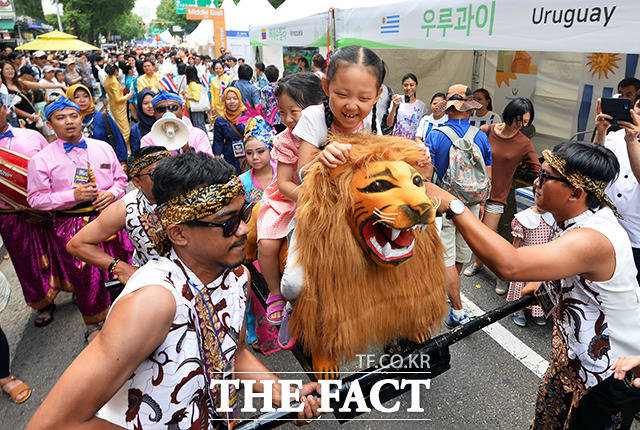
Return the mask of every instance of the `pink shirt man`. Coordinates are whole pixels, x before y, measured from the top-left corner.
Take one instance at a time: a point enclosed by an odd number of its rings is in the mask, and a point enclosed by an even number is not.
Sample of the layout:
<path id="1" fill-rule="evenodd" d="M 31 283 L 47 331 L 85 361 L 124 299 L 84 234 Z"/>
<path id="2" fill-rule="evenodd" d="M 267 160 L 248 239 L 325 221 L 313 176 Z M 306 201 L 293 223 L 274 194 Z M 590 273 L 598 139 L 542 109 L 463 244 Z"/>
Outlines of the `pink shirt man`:
<path id="1" fill-rule="evenodd" d="M 192 148 L 197 152 L 202 152 L 213 156 L 212 146 L 206 133 L 200 129 L 192 126 L 188 126 L 189 130 L 188 145 Z M 157 144 L 153 142 L 149 132 L 148 134 L 141 138 L 140 147 L 153 146 Z M 177 151 L 171 151 L 171 153 L 175 155 Z"/>
<path id="2" fill-rule="evenodd" d="M 14 136 L 0 138 L 0 146 L 30 157 L 32 157 L 42 149 L 48 145 L 48 143 L 42 135 L 36 131 L 24 128 L 15 128 L 8 124 L 7 130 L 12 132 Z M 11 209 L 11 206 L 0 200 L 0 209 Z"/>
<path id="3" fill-rule="evenodd" d="M 79 204 L 74 197 L 74 179 L 76 175 L 76 168 L 87 168 L 87 161 L 91 164 L 95 177 L 98 192 L 110 191 L 118 201 L 124 194 L 127 184 L 127 178 L 111 146 L 105 142 L 85 137 L 87 149 L 74 147 L 67 153 L 60 138 L 53 142 L 34 156 L 30 161 L 28 167 L 28 192 L 27 201 L 32 208 L 43 210 L 60 210 L 69 209 Z"/>

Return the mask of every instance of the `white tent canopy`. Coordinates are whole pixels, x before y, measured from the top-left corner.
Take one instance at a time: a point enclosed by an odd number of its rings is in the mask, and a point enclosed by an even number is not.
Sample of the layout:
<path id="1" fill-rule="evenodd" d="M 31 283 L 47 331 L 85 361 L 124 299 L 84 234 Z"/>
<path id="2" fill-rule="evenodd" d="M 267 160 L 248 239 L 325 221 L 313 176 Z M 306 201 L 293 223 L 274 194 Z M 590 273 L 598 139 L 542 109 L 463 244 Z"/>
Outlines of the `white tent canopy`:
<path id="1" fill-rule="evenodd" d="M 223 3 L 223 7 L 225 14 L 225 26 L 227 30 L 240 31 L 248 31 L 250 26 L 254 26 L 258 25 L 262 22 L 272 22 L 276 20 L 276 11 L 270 3 L 266 0 L 241 0 L 236 6 L 232 0 L 228 0 Z"/>

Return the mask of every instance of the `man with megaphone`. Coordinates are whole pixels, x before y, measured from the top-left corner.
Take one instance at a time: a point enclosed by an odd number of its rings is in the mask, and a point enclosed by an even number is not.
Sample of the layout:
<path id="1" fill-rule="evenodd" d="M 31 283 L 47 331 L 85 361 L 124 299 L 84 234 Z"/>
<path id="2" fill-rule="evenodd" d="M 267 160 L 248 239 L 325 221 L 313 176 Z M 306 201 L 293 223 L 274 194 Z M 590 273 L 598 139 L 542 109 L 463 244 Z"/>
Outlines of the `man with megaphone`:
<path id="1" fill-rule="evenodd" d="M 188 125 L 182 120 L 184 110 L 182 99 L 176 94 L 162 90 L 153 98 L 152 103 L 156 120 L 150 132 L 142 138 L 140 144 L 141 148 L 149 146 L 162 146 L 169 150 L 174 154 L 179 151 L 184 152 L 190 148 L 196 152 L 203 152 L 213 156 L 211 144 L 206 133 L 198 128 Z"/>

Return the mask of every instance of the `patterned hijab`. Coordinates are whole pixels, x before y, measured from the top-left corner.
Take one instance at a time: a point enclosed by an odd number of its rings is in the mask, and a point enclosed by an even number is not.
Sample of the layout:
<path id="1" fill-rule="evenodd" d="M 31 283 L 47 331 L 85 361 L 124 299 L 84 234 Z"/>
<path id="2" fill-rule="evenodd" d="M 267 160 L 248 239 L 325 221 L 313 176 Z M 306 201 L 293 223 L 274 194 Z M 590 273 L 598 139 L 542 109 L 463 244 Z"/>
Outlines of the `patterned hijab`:
<path id="1" fill-rule="evenodd" d="M 76 84 L 69 87 L 66 93 L 66 95 L 71 101 L 75 102 L 74 98 L 75 94 L 78 89 L 82 89 L 86 91 L 89 96 L 90 101 L 90 105 L 85 111 L 81 111 L 81 115 L 82 119 L 91 114 L 95 111 L 95 107 L 91 93 L 85 85 L 81 84 Z"/>
<path id="2" fill-rule="evenodd" d="M 235 124 L 244 111 L 247 109 L 242 100 L 242 96 L 240 92 L 237 88 L 233 87 L 228 87 L 224 92 L 222 96 L 222 100 L 224 109 L 223 117 L 231 124 Z M 227 108 L 226 101 L 226 96 L 231 92 L 235 93 L 239 100 L 239 104 L 236 110 L 232 111 Z"/>

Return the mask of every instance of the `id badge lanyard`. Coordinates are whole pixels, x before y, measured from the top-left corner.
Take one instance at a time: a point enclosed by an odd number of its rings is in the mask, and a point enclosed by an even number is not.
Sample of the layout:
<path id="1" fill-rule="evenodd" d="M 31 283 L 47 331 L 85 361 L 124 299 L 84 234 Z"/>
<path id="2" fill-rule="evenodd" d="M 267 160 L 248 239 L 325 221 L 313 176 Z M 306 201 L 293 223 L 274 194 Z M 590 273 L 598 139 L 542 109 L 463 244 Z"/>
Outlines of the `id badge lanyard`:
<path id="1" fill-rule="evenodd" d="M 215 335 L 216 340 L 218 344 L 220 353 L 225 363 L 222 376 L 224 380 L 231 380 L 233 376 L 233 364 L 231 360 L 227 359 L 226 355 L 223 350 L 222 343 L 218 334 L 212 315 L 211 311 L 203 293 L 200 289 L 189 280 L 187 280 L 188 285 L 196 290 L 201 297 L 205 305 L 209 319 Z M 232 384 L 229 384 L 229 405 L 233 412 L 223 413 L 226 424 L 229 429 L 232 429 L 234 425 L 238 422 L 239 413 L 238 409 L 236 389 Z"/>

